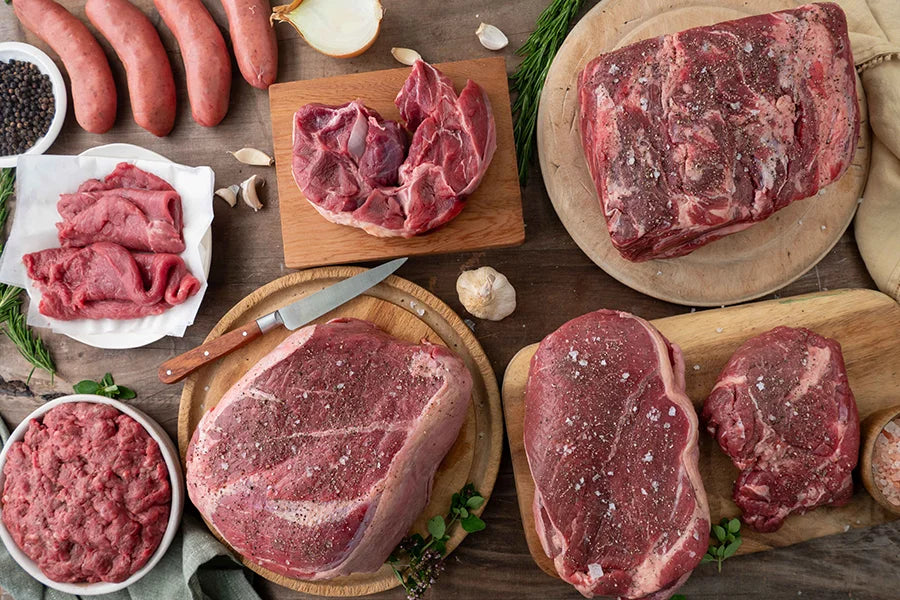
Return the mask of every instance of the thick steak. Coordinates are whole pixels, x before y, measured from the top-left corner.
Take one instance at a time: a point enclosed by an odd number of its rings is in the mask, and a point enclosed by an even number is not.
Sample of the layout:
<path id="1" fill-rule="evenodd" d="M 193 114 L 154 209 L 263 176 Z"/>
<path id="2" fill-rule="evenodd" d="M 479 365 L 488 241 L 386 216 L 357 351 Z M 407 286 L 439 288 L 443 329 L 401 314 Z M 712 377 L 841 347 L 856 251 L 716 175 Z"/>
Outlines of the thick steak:
<path id="1" fill-rule="evenodd" d="M 665 600 L 684 582 L 707 549 L 710 524 L 706 495 L 698 470 L 698 422 L 692 405 L 684 390 L 684 367 L 681 351 L 644 320 L 623 312 L 602 310 L 571 320 L 542 341 L 532 360 L 525 400 L 525 448 L 535 485 L 534 512 L 537 531 L 546 554 L 553 559 L 558 574 L 588 598 L 596 595 Z"/>
<path id="2" fill-rule="evenodd" d="M 745 229 L 798 199 L 807 198 L 844 174 L 855 152 L 859 129 L 856 79 L 845 17 L 836 4 L 809 4 L 794 9 L 736 20 L 646 40 L 594 58 L 579 76 L 582 143 L 613 244 L 626 259 L 634 261 L 681 256 L 722 236 Z"/>
<path id="3" fill-rule="evenodd" d="M 423 342 L 420 346 L 394 338 L 364 320 L 340 319 L 298 330 L 248 371 L 201 420 L 187 451 L 187 485 L 190 497 L 210 525 L 238 552 L 261 566 L 286 576 L 313 580 L 378 570 L 426 505 L 436 469 L 456 439 L 467 414 L 472 388 L 472 378 L 462 360 L 445 348 Z"/>
<path id="4" fill-rule="evenodd" d="M 844 505 L 851 499 L 853 488 L 851 473 L 857 464 L 859 440 L 859 424 L 856 404 L 848 382 L 840 346 L 837 342 L 802 328 L 777 327 L 744 343 L 729 360 L 705 404 L 703 414 L 708 429 L 741 472 L 734 488 L 734 500 L 743 512 L 743 520 L 759 532 L 776 531 L 789 514 L 806 512 L 821 505 Z"/>

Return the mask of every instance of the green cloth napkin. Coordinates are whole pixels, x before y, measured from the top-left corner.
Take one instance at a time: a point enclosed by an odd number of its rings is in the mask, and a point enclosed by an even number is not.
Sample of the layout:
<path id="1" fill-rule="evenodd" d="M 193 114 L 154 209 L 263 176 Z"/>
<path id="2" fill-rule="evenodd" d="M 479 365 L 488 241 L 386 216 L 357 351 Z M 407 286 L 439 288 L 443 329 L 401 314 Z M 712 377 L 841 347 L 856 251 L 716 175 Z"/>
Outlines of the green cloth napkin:
<path id="1" fill-rule="evenodd" d="M 88 597 L 102 600 L 259 600 L 241 566 L 221 543 L 213 537 L 200 520 L 190 515 L 185 515 L 180 529 L 167 552 L 156 566 L 143 578 L 124 590 L 111 594 Z M 0 544 L 0 587 L 8 592 L 17 600 L 76 600 L 75 596 L 47 588 L 20 568 L 2 544 Z M 10 434 L 0 417 L 0 440 L 5 442 Z"/>

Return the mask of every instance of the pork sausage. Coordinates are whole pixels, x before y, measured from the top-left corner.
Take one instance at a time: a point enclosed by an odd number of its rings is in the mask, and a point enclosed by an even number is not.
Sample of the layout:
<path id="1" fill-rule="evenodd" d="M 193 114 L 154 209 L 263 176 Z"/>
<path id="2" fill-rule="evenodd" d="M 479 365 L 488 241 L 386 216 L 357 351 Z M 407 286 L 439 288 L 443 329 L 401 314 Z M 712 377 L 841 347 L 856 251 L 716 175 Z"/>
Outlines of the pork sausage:
<path id="1" fill-rule="evenodd" d="M 238 66 L 245 80 L 251 85 L 260 89 L 266 89 L 276 80 L 278 61 L 278 53 L 276 36 L 270 21 L 271 8 L 268 0 L 221 0 L 227 16 L 232 44 Z"/>
<path id="2" fill-rule="evenodd" d="M 176 111 L 176 97 L 174 79 L 167 55 L 157 32 L 148 18 L 127 0 L 87 0 L 85 10 L 90 21 L 110 43 L 125 67 L 134 121 L 143 128 L 157 136 L 166 136 L 173 128 Z"/>
<path id="3" fill-rule="evenodd" d="M 201 125 L 209 127 L 217 125 L 224 117 L 228 110 L 231 80 L 231 61 L 221 32 L 201 0 L 154 0 L 155 5 L 164 21 L 178 41 L 185 69 L 188 95 L 194 120 Z"/>
<path id="4" fill-rule="evenodd" d="M 61 59 L 69 75 L 74 110 L 77 121 L 82 128 L 91 133 L 103 133 L 109 130 L 115 122 L 117 106 L 116 88 L 107 58 L 98 42 L 83 23 L 54 0 L 13 0 L 14 11 L 23 26 L 47 43 Z"/>

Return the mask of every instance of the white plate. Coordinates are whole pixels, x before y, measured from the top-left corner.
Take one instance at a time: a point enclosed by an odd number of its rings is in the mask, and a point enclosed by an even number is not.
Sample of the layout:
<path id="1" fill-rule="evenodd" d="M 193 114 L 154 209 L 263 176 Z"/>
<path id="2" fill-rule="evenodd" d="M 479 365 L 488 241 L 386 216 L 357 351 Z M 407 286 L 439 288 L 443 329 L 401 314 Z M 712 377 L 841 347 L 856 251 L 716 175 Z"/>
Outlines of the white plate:
<path id="1" fill-rule="evenodd" d="M 0 538 L 16 562 L 33 577 L 48 587 L 71 594 L 85 596 L 111 593 L 125 588 L 140 579 L 156 565 L 165 553 L 176 535 L 181 522 L 185 494 L 184 483 L 178 453 L 172 441 L 159 424 L 142 412 L 119 401 L 98 396 L 77 394 L 56 399 L 43 405 L 26 417 L 12 433 L 0 454 L 0 490 L 4 484 L 3 469 L 9 449 L 13 442 L 22 440 L 31 420 L 40 417 L 51 409 L 63 403 L 80 402 L 90 402 L 110 405 L 137 421 L 158 444 L 168 472 L 171 488 L 171 505 L 167 527 L 158 548 L 143 567 L 126 580 L 118 583 L 102 582 L 86 584 L 62 583 L 53 581 L 43 574 L 37 564 L 21 551 L 0 518 Z"/>
<path id="2" fill-rule="evenodd" d="M 162 339 L 165 335 L 149 332 L 147 333 L 133 333 L 125 335 L 117 333 L 108 333 L 69 335 L 72 339 L 94 347 L 106 349 L 127 349 L 140 347 Z M 81 153 L 82 156 L 108 157 L 134 160 L 139 159 L 167 162 L 174 162 L 169 159 L 151 150 L 135 145 L 123 143 L 114 143 L 89 149 Z M 210 226 L 202 240 L 200 250 L 203 263 L 204 274 L 208 277 L 210 267 L 212 243 Z"/>
<path id="3" fill-rule="evenodd" d="M 7 62 L 12 59 L 29 62 L 37 66 L 40 72 L 49 76 L 53 90 L 55 112 L 49 128 L 46 134 L 37 140 L 33 146 L 22 154 L 43 154 L 53 143 L 61 130 L 67 111 L 67 94 L 65 84 L 59 69 L 46 53 L 31 45 L 19 42 L 2 42 L 0 46 L 0 62 Z M 0 156 L 0 167 L 14 167 L 19 155 Z"/>

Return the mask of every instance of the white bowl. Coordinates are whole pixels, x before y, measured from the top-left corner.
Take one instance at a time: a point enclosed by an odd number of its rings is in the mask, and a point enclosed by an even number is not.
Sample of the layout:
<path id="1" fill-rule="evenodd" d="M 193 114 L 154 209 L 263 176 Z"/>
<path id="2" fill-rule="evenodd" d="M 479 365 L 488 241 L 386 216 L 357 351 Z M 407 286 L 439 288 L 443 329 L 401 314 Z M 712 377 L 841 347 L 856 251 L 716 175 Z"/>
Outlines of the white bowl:
<path id="1" fill-rule="evenodd" d="M 14 442 L 22 440 L 31 420 L 39 418 L 54 407 L 64 403 L 87 402 L 110 405 L 137 421 L 158 444 L 168 471 L 171 489 L 171 505 L 167 527 L 159 546 L 144 566 L 124 581 L 116 583 L 104 582 L 78 584 L 57 582 L 50 579 L 41 571 L 37 564 L 22 552 L 0 518 L 0 538 L 15 561 L 28 573 L 46 586 L 66 593 L 83 596 L 105 594 L 121 590 L 142 578 L 158 563 L 172 542 L 181 522 L 185 492 L 179 455 L 174 445 L 162 427 L 142 412 L 119 401 L 93 395 L 75 394 L 50 401 L 35 410 L 15 428 L 0 454 L 0 491 L 5 483 L 3 471 L 9 449 Z M 2 506 L 0 506 L 0 517 L 2 517 Z"/>
<path id="2" fill-rule="evenodd" d="M 48 131 L 30 148 L 21 154 L 0 156 L 0 167 L 14 167 L 18 157 L 24 154 L 42 154 L 47 151 L 58 135 L 63 125 L 67 111 L 67 93 L 64 81 L 59 70 L 47 54 L 32 45 L 19 42 L 2 42 L 0 46 L 0 62 L 7 62 L 12 59 L 31 63 L 38 67 L 40 72 L 49 76 L 53 90 L 55 112 Z"/>

